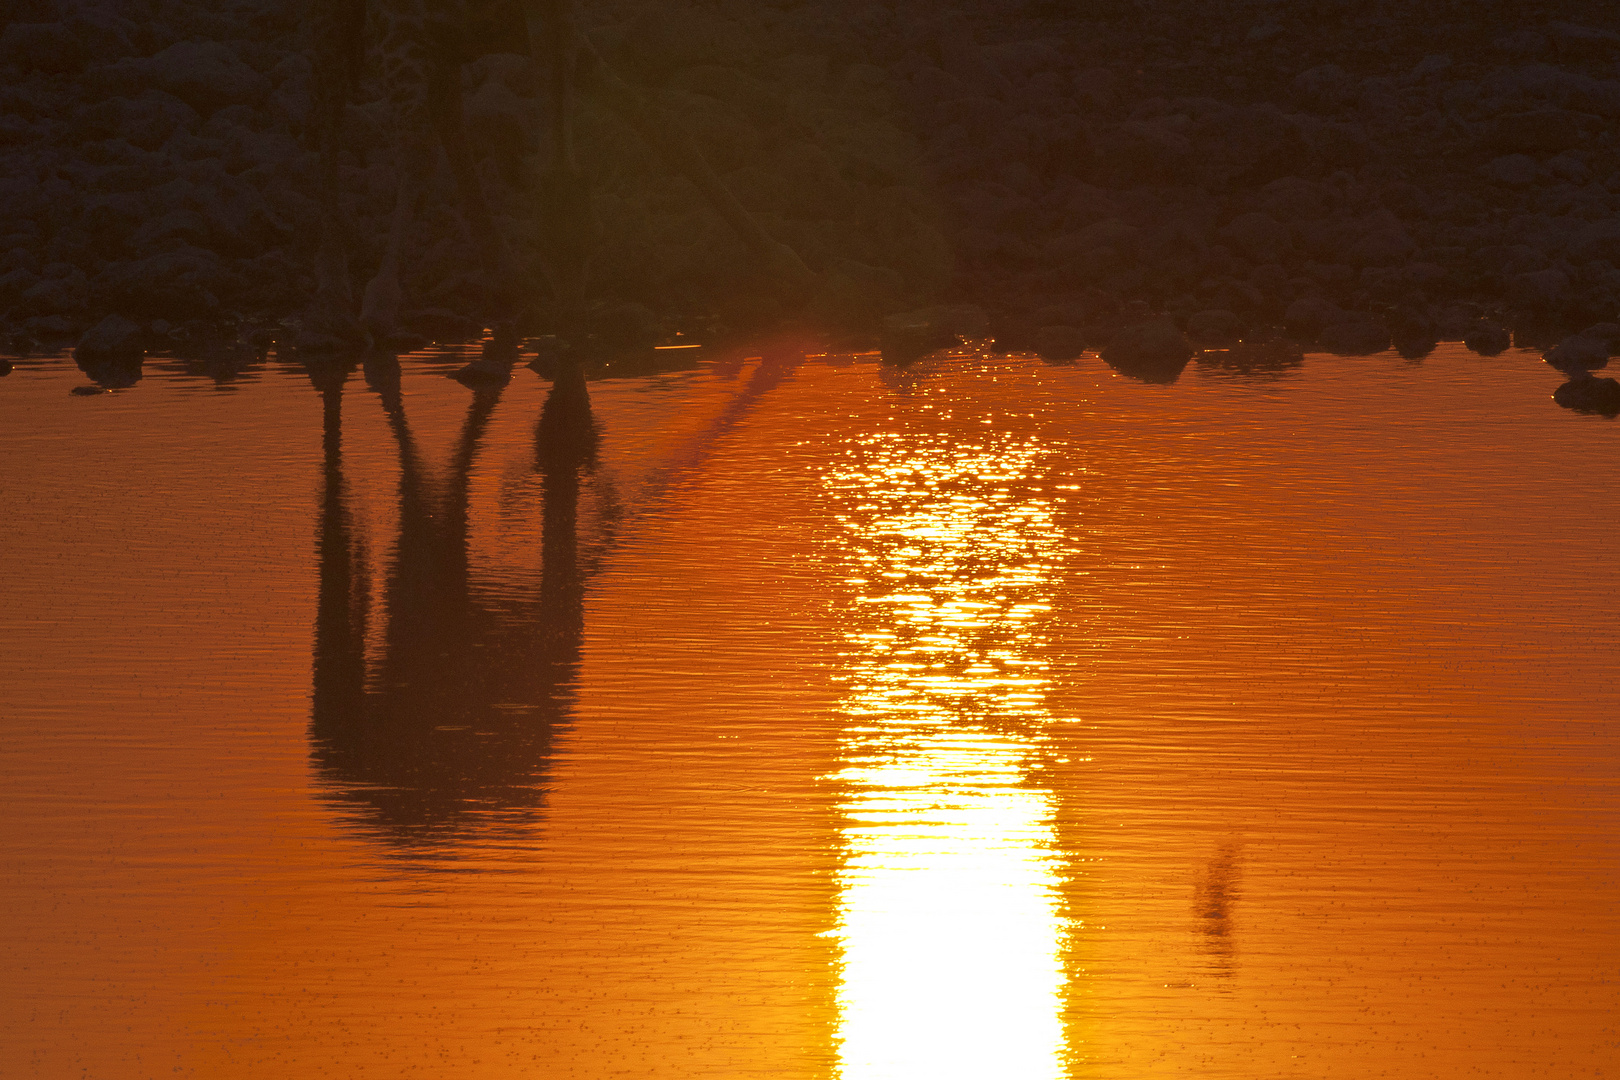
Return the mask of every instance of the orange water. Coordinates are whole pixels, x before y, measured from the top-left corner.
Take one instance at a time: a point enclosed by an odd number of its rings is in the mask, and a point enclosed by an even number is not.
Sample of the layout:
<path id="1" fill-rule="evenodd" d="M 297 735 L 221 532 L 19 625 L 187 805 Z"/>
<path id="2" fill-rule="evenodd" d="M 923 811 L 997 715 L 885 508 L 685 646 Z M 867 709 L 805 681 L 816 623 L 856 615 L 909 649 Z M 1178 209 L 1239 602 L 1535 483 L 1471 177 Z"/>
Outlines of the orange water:
<path id="1" fill-rule="evenodd" d="M 402 373 L 319 380 L 273 358 L 218 386 L 207 372 L 154 360 L 135 389 L 78 399 L 71 362 L 27 361 L 0 383 L 0 719 L 4 792 L 0 1075 L 26 1077 L 680 1077 L 1001 1078 L 1598 1076 L 1617 1060 L 1620 743 L 1612 476 L 1620 461 L 1616 423 L 1553 406 L 1554 374 L 1523 353 L 1486 360 L 1447 346 L 1424 362 L 1319 357 L 1270 375 L 1193 367 L 1173 386 L 1142 385 L 1103 368 L 963 354 L 894 373 L 866 360 L 774 352 L 591 385 L 601 436 L 595 464 L 539 454 L 535 426 L 548 386 L 529 372 L 479 395 L 442 376 L 466 358 L 450 353 L 405 357 Z"/>

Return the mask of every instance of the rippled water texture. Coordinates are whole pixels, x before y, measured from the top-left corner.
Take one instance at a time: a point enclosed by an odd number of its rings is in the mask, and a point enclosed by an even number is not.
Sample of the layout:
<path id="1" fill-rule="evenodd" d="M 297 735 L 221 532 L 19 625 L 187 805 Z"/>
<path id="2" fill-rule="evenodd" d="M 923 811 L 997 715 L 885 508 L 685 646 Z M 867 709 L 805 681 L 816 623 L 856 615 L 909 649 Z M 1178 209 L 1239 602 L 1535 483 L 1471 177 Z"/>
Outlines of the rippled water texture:
<path id="1" fill-rule="evenodd" d="M 466 358 L 442 352 L 343 374 L 270 361 L 218 384 L 207 370 L 153 360 L 136 388 L 82 399 L 71 362 L 27 361 L 0 384 L 3 892 L 0 1075 L 24 1077 L 837 1077 L 845 1080 L 1599 1076 L 1618 1061 L 1620 822 L 1613 422 L 1554 407 L 1555 374 L 1525 353 L 1486 360 L 1447 346 L 1424 362 L 1316 357 L 1269 374 L 1195 366 L 1169 387 L 1121 378 L 1093 360 L 1066 367 L 968 354 L 905 370 L 782 349 L 590 384 L 601 435 L 595 450 L 550 439 L 539 419 L 549 385 L 529 372 L 478 394 L 443 376 Z"/>

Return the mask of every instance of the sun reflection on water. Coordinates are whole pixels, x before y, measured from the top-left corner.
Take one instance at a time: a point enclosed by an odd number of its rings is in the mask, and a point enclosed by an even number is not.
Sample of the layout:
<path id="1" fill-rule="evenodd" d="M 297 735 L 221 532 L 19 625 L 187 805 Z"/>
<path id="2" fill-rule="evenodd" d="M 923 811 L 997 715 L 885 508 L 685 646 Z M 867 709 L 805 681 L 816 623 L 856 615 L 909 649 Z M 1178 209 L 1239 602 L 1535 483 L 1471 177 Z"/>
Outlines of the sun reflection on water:
<path id="1" fill-rule="evenodd" d="M 875 434 L 852 447 L 826 480 L 843 508 L 839 519 L 865 570 L 850 583 L 856 595 L 849 639 L 844 766 L 834 778 L 844 786 L 839 923 L 842 960 L 838 1031 L 842 1080 L 917 1080 L 959 1077 L 1045 1080 L 1063 1074 L 1063 937 L 1051 822 L 1052 794 L 1030 780 L 1050 716 L 1043 705 L 1047 673 L 1038 628 L 1061 535 L 1035 485 L 1043 454 L 1036 442 L 988 432 L 976 443 L 914 433 Z"/>

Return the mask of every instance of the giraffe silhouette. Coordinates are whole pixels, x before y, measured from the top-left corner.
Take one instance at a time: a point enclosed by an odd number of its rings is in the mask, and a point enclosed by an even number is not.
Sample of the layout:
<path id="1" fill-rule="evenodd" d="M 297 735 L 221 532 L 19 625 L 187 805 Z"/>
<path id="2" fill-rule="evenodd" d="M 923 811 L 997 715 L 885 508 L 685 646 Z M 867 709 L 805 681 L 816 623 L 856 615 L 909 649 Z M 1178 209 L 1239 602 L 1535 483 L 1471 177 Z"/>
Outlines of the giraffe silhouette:
<path id="1" fill-rule="evenodd" d="M 319 160 L 322 231 L 316 263 L 316 294 L 307 321 L 319 334 L 357 344 L 385 345 L 399 334 L 404 299 L 401 278 L 410 229 L 441 149 L 453 176 L 459 208 L 476 248 L 488 319 L 508 339 L 542 290 L 516 259 L 497 226 L 465 135 L 461 67 L 490 53 L 526 55 L 534 90 L 547 87 L 549 165 L 527 185 L 534 209 L 542 275 L 563 329 L 576 322 L 584 305 L 596 231 L 589 187 L 575 154 L 574 104 L 580 90 L 592 93 L 631 126 L 670 168 L 689 179 L 785 294 L 805 298 L 818 284 L 794 250 L 771 238 L 717 177 L 676 119 L 616 75 L 581 32 L 574 0 L 309 0 L 306 14 L 314 76 L 311 132 Z M 345 111 L 363 75 L 369 43 L 375 46 L 391 124 L 397 190 L 381 261 L 363 289 L 357 318 L 349 265 L 355 242 L 343 211 L 338 169 Z"/>

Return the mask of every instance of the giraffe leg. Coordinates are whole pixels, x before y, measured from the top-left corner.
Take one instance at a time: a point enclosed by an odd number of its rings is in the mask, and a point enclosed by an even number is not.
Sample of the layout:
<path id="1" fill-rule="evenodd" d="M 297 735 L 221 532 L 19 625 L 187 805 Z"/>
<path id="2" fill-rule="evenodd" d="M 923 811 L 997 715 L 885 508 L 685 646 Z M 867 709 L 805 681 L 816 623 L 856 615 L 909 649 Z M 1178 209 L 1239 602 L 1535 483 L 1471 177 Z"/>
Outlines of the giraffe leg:
<path id="1" fill-rule="evenodd" d="M 392 122 L 396 179 L 395 202 L 380 264 L 363 292 L 360 322 L 375 347 L 400 332 L 399 319 L 403 303 L 401 266 L 418 201 L 433 168 L 434 152 L 431 117 L 432 45 L 426 10 L 418 0 L 380 4 L 371 9 L 379 24 L 382 76 Z"/>
<path id="2" fill-rule="evenodd" d="M 375 346 L 400 333 L 399 321 L 403 303 L 403 291 L 400 281 L 400 267 L 406 241 L 415 216 L 416 205 L 432 165 L 432 145 L 415 133 L 399 142 L 396 166 L 398 173 L 395 203 L 383 257 L 376 273 L 365 288 L 359 321 Z"/>
<path id="3" fill-rule="evenodd" d="M 444 62 L 435 67 L 430 94 L 430 105 L 435 129 L 457 186 L 461 207 L 479 254 L 484 285 L 498 336 L 508 333 L 520 314 L 527 282 L 496 224 L 466 138 L 459 63 Z"/>
<path id="4" fill-rule="evenodd" d="M 596 243 L 597 232 L 589 182 L 580 169 L 575 155 L 574 118 L 581 41 L 573 0 L 546 0 L 538 6 L 544 15 L 531 29 L 531 41 L 543 42 L 543 54 L 536 56 L 537 65 L 542 59 L 550 77 L 550 162 L 538 182 L 536 191 L 539 237 L 545 274 L 559 307 L 562 324 L 567 328 L 579 320 L 584 309 L 589 265 Z"/>
<path id="5" fill-rule="evenodd" d="M 314 263 L 316 290 L 306 322 L 314 333 L 340 339 L 353 336 L 352 286 L 349 269 L 351 227 L 342 209 L 337 169 L 345 108 L 358 78 L 364 50 L 365 0 L 313 0 L 307 12 L 310 53 L 314 75 L 310 136 L 318 157 L 320 229 Z"/>

